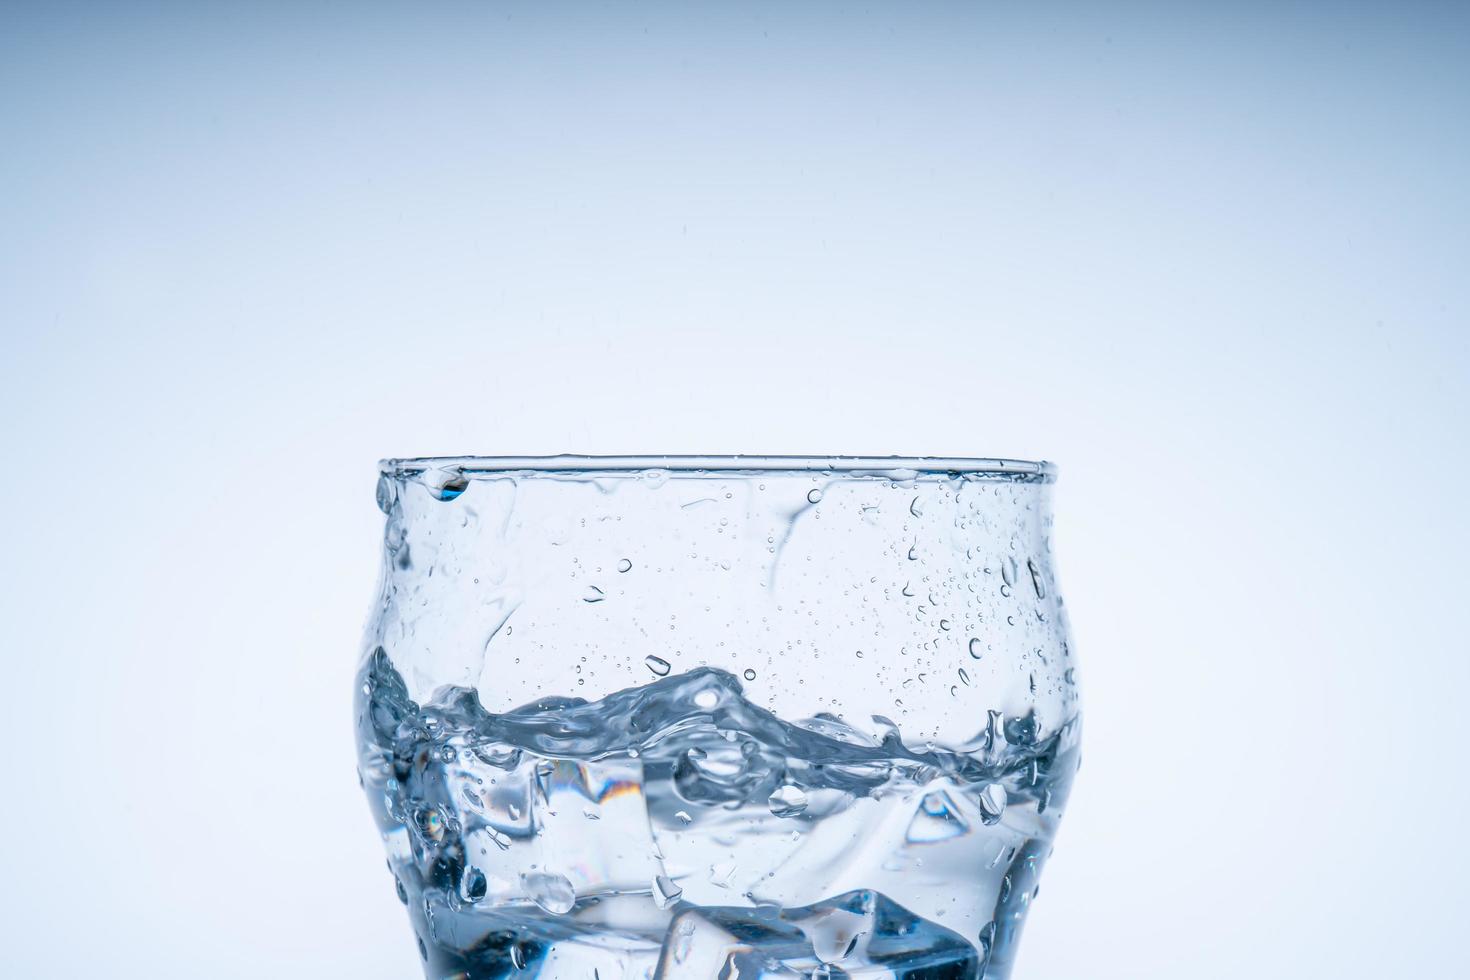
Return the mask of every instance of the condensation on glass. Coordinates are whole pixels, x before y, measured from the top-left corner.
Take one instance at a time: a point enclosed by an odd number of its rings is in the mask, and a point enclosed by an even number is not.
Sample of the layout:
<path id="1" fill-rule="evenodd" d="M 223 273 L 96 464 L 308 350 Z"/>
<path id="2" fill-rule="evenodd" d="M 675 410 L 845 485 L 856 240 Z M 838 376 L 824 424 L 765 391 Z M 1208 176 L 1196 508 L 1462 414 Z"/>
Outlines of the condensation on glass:
<path id="1" fill-rule="evenodd" d="M 1049 464 L 981 459 L 718 457 L 393 459 L 382 464 L 376 499 L 386 518 L 380 592 L 368 625 L 355 702 L 361 777 L 429 978 L 543 977 L 600 980 L 842 977 L 1007 978 L 1078 761 L 1079 716 L 1074 661 L 1052 560 Z"/>

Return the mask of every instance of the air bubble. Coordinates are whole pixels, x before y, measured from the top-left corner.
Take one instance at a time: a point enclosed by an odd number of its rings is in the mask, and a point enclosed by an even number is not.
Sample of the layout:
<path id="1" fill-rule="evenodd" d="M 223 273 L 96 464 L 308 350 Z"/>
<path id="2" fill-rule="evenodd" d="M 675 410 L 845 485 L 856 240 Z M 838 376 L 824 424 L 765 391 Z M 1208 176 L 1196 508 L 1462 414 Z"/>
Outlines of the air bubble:
<path id="1" fill-rule="evenodd" d="M 815 504 L 821 501 L 823 497 L 822 489 L 814 488 L 807 493 L 807 500 L 811 503 Z"/>
<path id="2" fill-rule="evenodd" d="M 752 669 L 747 669 L 743 672 L 743 676 L 746 681 L 754 681 L 756 678 L 756 671 Z"/>

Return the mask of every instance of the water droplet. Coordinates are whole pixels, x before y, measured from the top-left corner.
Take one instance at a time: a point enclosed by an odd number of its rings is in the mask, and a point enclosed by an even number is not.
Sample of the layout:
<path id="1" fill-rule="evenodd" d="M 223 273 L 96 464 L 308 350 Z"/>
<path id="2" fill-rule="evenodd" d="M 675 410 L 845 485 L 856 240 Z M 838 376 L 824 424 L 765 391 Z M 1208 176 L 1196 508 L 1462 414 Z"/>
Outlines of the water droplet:
<path id="1" fill-rule="evenodd" d="M 915 542 L 910 548 L 907 555 L 909 561 L 913 561 L 917 560 L 917 543 Z"/>
<path id="2" fill-rule="evenodd" d="M 910 512 L 912 516 L 917 517 L 922 516 L 922 510 L 919 505 L 920 497 L 916 495 L 912 500 L 909 507 Z"/>
<path id="3" fill-rule="evenodd" d="M 426 962 L 428 958 L 426 945 L 421 937 L 416 937 L 418 949 L 422 960 Z"/>
<path id="4" fill-rule="evenodd" d="M 958 677 L 966 686 L 970 686 L 971 682 L 969 675 L 964 668 L 958 668 Z"/>
<path id="5" fill-rule="evenodd" d="M 527 894 L 535 904 L 551 914 L 562 915 L 570 911 L 575 904 L 576 898 L 575 891 L 570 881 L 559 873 L 535 872 L 521 875 L 521 882 Z"/>
<path id="6" fill-rule="evenodd" d="M 378 480 L 375 494 L 377 506 L 385 515 L 389 513 L 397 498 L 396 482 L 386 474 L 381 474 Z"/>
<path id="7" fill-rule="evenodd" d="M 746 681 L 752 681 L 756 679 L 756 671 L 748 668 L 743 672 L 743 676 Z"/>
<path id="8" fill-rule="evenodd" d="M 978 637 L 970 639 L 968 646 L 969 653 L 971 657 L 977 660 L 981 659 L 983 655 L 982 642 Z"/>
<path id="9" fill-rule="evenodd" d="M 1027 558 L 1027 565 L 1031 577 L 1034 590 L 1038 599 L 1045 599 L 1046 593 L 1041 572 L 1034 560 Z"/>
<path id="10" fill-rule="evenodd" d="M 464 493 L 468 485 L 468 481 L 463 472 L 456 467 L 430 469 L 421 475 L 421 479 L 424 485 L 436 499 L 443 501 L 454 500 Z"/>
<path id="11" fill-rule="evenodd" d="M 941 619 L 939 623 L 940 629 L 944 631 L 948 631 L 952 628 L 950 622 L 946 619 Z"/>
<path id="12" fill-rule="evenodd" d="M 488 888 L 486 879 L 482 871 L 476 868 L 472 866 L 465 868 L 461 878 L 460 888 L 461 896 L 465 901 L 473 903 L 482 900 L 486 895 Z"/>
<path id="13" fill-rule="evenodd" d="M 693 818 L 691 816 L 687 811 L 680 810 L 675 813 L 676 819 L 685 824 L 691 823 Z"/>
<path id="14" fill-rule="evenodd" d="M 589 587 L 588 593 L 583 597 L 583 601 L 587 603 L 595 603 L 603 601 L 605 597 L 604 591 L 595 585 Z"/>
<path id="15" fill-rule="evenodd" d="M 593 808 L 589 806 L 584 808 L 582 812 L 584 817 L 589 820 L 600 820 L 600 814 Z"/>
<path id="16" fill-rule="evenodd" d="M 994 825 L 1002 819 L 1008 802 L 1006 791 L 1000 783 L 990 783 L 979 795 L 979 802 L 983 823 L 987 825 Z"/>
<path id="17" fill-rule="evenodd" d="M 632 569 L 633 564 L 628 558 L 623 558 L 618 562 L 617 569 L 618 573 L 627 573 Z"/>
<path id="18" fill-rule="evenodd" d="M 815 504 L 821 501 L 823 497 L 822 489 L 814 488 L 807 493 L 807 500 L 811 503 Z"/>
<path id="19" fill-rule="evenodd" d="M 669 877 L 662 875 L 658 875 L 653 879 L 652 892 L 655 903 L 659 909 L 666 909 L 680 898 L 683 892 L 682 888 Z"/>
<path id="20" fill-rule="evenodd" d="M 901 592 L 902 595 L 906 597 L 913 597 L 914 593 L 911 589 L 911 583 L 906 583 Z"/>
<path id="21" fill-rule="evenodd" d="M 510 954 L 513 966 L 518 970 L 525 970 L 527 963 L 527 955 L 521 943 L 517 942 L 512 944 Z"/>
<path id="22" fill-rule="evenodd" d="M 671 666 L 669 662 L 661 658 L 654 655 L 650 655 L 645 658 L 645 666 L 655 675 L 660 677 L 667 676 L 671 670 Z"/>
<path id="23" fill-rule="evenodd" d="M 407 905 L 408 901 L 408 897 L 406 889 L 401 880 L 395 875 L 394 879 L 395 891 L 399 899 L 403 904 Z"/>
<path id="24" fill-rule="evenodd" d="M 784 784 L 776 789 L 769 798 L 768 803 L 771 812 L 778 817 L 792 817 L 804 811 L 808 804 L 807 796 L 801 788 L 793 784 Z"/>

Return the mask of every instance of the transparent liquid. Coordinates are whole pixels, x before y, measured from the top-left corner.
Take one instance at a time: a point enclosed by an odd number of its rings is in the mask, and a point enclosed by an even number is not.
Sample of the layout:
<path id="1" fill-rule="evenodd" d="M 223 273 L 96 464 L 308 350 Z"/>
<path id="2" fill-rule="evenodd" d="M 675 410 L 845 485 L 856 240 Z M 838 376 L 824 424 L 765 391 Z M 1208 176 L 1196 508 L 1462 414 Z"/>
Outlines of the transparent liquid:
<path id="1" fill-rule="evenodd" d="M 363 783 L 388 849 L 398 895 L 408 907 L 429 978 L 545 977 L 596 980 L 893 977 L 951 980 L 1006 977 L 1076 763 L 1076 725 L 1038 741 L 1034 717 L 1003 718 L 993 711 L 974 744 L 951 747 L 906 745 L 894 723 L 877 716 L 858 725 L 828 715 L 789 723 L 745 700 L 737 677 L 709 667 L 663 677 L 594 702 L 552 697 L 503 714 L 485 712 L 472 689 L 445 687 L 426 705 L 415 704 L 387 656 L 378 650 L 363 664 L 358 711 Z"/>

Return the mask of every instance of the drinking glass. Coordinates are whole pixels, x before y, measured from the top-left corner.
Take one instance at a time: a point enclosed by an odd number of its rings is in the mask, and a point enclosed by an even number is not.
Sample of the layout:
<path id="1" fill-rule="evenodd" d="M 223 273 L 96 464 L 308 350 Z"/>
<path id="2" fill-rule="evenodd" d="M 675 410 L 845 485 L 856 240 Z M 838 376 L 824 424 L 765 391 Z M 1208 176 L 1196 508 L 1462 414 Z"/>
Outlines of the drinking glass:
<path id="1" fill-rule="evenodd" d="M 888 977 L 927 980 L 1007 978 L 1078 761 L 1079 715 L 1074 659 L 1051 553 L 1051 465 L 993 458 L 565 457 L 394 459 L 382 463 L 376 498 L 386 517 L 381 578 L 357 679 L 356 714 L 360 775 L 428 977 L 606 980 Z"/>

